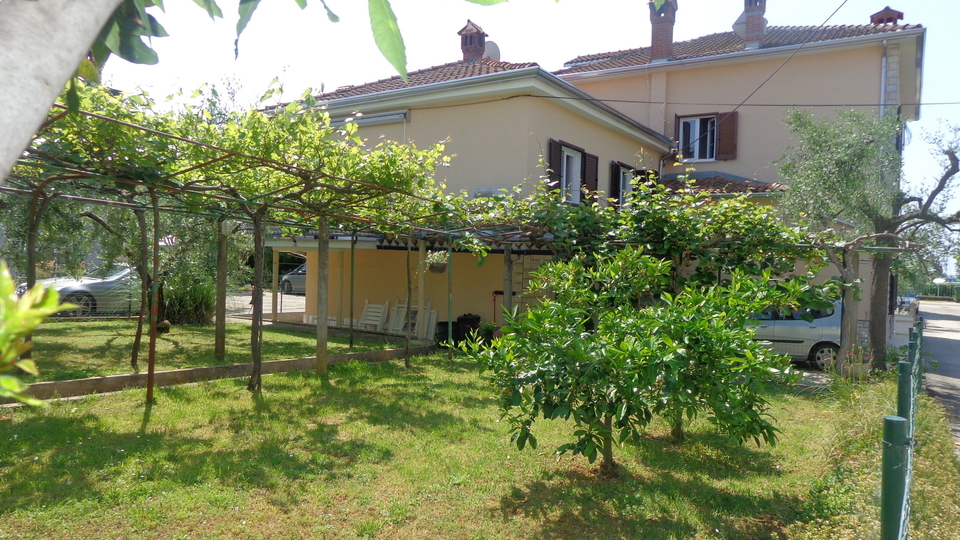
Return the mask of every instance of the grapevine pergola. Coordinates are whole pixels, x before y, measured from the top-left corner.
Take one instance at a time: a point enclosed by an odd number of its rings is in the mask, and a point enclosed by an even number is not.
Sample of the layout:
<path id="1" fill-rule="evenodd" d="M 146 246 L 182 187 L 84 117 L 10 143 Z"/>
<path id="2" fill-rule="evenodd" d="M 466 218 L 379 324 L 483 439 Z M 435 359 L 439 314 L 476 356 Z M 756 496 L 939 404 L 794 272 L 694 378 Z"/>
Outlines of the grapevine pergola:
<path id="1" fill-rule="evenodd" d="M 147 146 L 164 147 L 185 158 L 178 161 L 173 169 L 146 173 L 134 166 L 118 170 L 103 165 L 115 158 L 108 152 L 102 162 L 71 161 L 37 143 L 27 149 L 0 192 L 23 198 L 51 198 L 153 213 L 152 259 L 147 384 L 147 402 L 152 401 L 158 318 L 158 281 L 161 238 L 159 213 L 181 214 L 213 218 L 219 222 L 252 222 L 251 214 L 243 208 L 256 206 L 262 209 L 263 223 L 291 230 L 316 230 L 320 265 L 325 268 L 330 235 L 329 224 L 335 222 L 355 236 L 371 236 L 397 248 L 425 245 L 447 249 L 451 265 L 454 244 L 464 239 L 509 253 L 514 245 L 544 250 L 549 244 L 543 232 L 523 223 L 492 223 L 442 219 L 451 214 L 448 201 L 358 179 L 349 178 L 203 142 L 82 109 L 76 113 L 93 122 L 112 124 Z M 215 180 L 226 172 L 257 169 L 279 172 L 289 181 L 267 192 L 252 195 L 221 187 Z M 388 220 L 364 216 L 363 210 L 375 206 L 380 199 L 398 197 L 415 201 L 425 208 L 435 207 L 442 210 Z M 216 354 L 224 354 L 225 288 L 225 265 L 218 273 Z M 326 372 L 326 325 L 317 324 L 317 364 Z M 65 106 L 56 104 L 40 133 L 69 117 Z M 295 195 L 309 191 L 324 191 L 331 195 L 320 204 L 304 204 Z M 318 321 L 325 320 L 326 300 L 321 304 L 319 296 L 327 293 L 321 275 L 322 291 L 318 292 Z M 139 196 L 117 197 L 118 190 L 126 190 Z M 221 230 L 221 248 L 225 250 L 225 231 Z M 262 316 L 254 312 L 254 326 Z M 512 261 L 507 255 L 505 271 Z M 30 181 L 42 177 L 43 182 Z"/>

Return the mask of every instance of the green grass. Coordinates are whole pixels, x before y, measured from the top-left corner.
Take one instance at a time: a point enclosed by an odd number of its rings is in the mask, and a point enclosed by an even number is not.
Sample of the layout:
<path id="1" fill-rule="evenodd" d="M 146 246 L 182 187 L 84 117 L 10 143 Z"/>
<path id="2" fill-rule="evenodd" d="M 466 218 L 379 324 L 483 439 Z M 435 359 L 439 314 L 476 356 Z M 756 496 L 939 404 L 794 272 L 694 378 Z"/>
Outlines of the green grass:
<path id="1" fill-rule="evenodd" d="M 34 336 L 33 357 L 40 371 L 40 377 L 23 376 L 25 382 L 60 380 L 131 373 L 130 360 L 136 324 L 134 320 L 102 320 L 74 321 L 48 321 L 40 326 Z M 156 371 L 165 370 L 250 362 L 250 326 L 243 324 L 228 324 L 226 328 L 226 353 L 224 361 L 218 362 L 214 357 L 214 326 L 174 326 L 168 333 L 157 336 Z M 263 332 L 263 361 L 315 356 L 315 334 L 266 326 Z M 349 349 L 347 337 L 331 336 L 328 342 L 329 354 L 384 349 L 396 346 L 384 342 L 356 341 L 354 349 Z M 142 337 L 139 367 L 141 372 L 146 372 L 148 335 Z"/>
<path id="2" fill-rule="evenodd" d="M 262 397 L 248 394 L 241 379 L 159 389 L 155 405 L 144 407 L 142 390 L 54 403 L 47 410 L 0 409 L 0 538 L 397 538 L 505 539 L 509 538 L 776 539 L 871 538 L 876 511 L 873 454 L 880 448 L 874 432 L 888 408 L 889 381 L 815 392 L 776 391 L 771 396 L 783 437 L 777 447 L 738 446 L 715 434 L 704 421 L 692 426 L 686 444 L 673 444 L 667 426 L 655 425 L 639 443 L 615 451 L 623 473 L 617 480 L 601 479 L 583 457 L 555 456 L 551 450 L 565 441 L 571 425 L 558 421 L 537 423 L 539 450 L 518 451 L 509 442 L 488 388 L 470 362 L 438 356 L 414 359 L 414 369 L 404 369 L 399 361 L 374 365 L 354 362 L 332 366 L 328 382 L 306 372 L 266 376 Z M 921 444 L 918 449 L 914 538 L 956 538 L 957 465 L 945 448 L 942 412 L 924 401 L 921 407 Z M 948 492 L 953 503 L 936 502 Z M 852 472 L 836 474 L 843 462 Z"/>

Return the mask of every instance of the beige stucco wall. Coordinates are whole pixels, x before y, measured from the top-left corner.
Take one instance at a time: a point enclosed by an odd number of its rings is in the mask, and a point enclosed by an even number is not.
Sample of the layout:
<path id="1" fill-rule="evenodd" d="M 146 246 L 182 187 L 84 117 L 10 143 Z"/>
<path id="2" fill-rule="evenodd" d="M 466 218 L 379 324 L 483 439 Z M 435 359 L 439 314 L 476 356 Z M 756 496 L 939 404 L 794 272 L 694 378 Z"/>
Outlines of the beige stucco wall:
<path id="1" fill-rule="evenodd" d="M 731 111 L 782 65 L 785 57 L 770 57 L 741 63 L 701 64 L 671 68 L 656 68 L 648 72 L 606 80 L 569 79 L 572 84 L 602 99 L 618 99 L 652 103 L 609 103 L 615 108 L 669 137 L 674 138 L 674 115 L 692 115 Z M 821 104 L 830 106 L 811 108 L 817 115 L 835 115 L 837 110 L 854 108 L 842 104 L 875 104 L 880 102 L 882 45 L 878 43 L 851 49 L 831 49 L 825 52 L 800 53 L 791 60 L 749 100 L 746 104 Z M 739 108 L 737 160 L 691 163 L 696 171 L 716 171 L 766 181 L 782 181 L 774 163 L 794 141 L 783 123 L 788 107 L 744 107 Z M 682 172 L 685 167 L 667 167 L 666 173 Z M 860 111 L 877 113 L 876 107 L 855 107 Z"/>
<path id="2" fill-rule="evenodd" d="M 454 253 L 453 276 L 453 320 L 465 313 L 479 314 L 484 321 L 496 320 L 501 323 L 500 307 L 503 296 L 497 296 L 495 313 L 493 292 L 504 289 L 502 254 L 489 254 L 481 267 L 476 257 L 466 253 Z M 366 301 L 377 304 L 388 302 L 394 307 L 398 299 L 405 302 L 407 286 L 406 252 L 402 250 L 357 249 L 355 253 L 354 298 L 354 318 L 359 319 Z M 342 320 L 350 317 L 350 251 L 331 253 L 330 264 L 328 315 Z M 438 321 L 448 320 L 448 273 L 437 274 L 424 270 L 425 300 L 431 301 L 431 309 L 436 310 Z M 316 285 L 317 251 L 306 253 L 307 270 L 305 313 L 316 314 Z M 417 304 L 419 251 L 413 250 L 411 254 L 412 286 L 412 304 Z"/>
<path id="3" fill-rule="evenodd" d="M 661 154 L 641 144 L 635 139 L 596 124 L 547 99 L 528 97 L 518 97 L 485 103 L 466 103 L 438 108 L 415 108 L 410 110 L 408 122 L 360 127 L 359 135 L 374 144 L 381 137 L 399 141 L 411 141 L 421 147 L 445 140 L 445 155 L 454 156 L 449 166 L 438 169 L 435 178 L 446 183 L 448 190 L 456 191 L 480 187 L 511 187 L 524 184 L 526 194 L 544 173 L 539 158 L 547 153 L 549 138 L 563 140 L 599 157 L 599 187 L 605 191 L 609 185 L 610 161 L 621 161 L 641 168 L 656 168 Z"/>

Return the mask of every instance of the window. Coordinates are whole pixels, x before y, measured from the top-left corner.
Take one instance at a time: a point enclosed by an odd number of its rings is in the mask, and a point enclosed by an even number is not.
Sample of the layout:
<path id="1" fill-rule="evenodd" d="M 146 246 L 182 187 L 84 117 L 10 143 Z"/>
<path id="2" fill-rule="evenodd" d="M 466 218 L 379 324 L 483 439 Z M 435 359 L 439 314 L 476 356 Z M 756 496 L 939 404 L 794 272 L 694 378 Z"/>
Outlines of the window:
<path id="1" fill-rule="evenodd" d="M 579 203 L 581 196 L 581 177 L 582 167 L 581 163 L 582 155 L 580 152 L 564 147 L 562 150 L 562 156 L 560 178 L 560 188 L 564 202 Z"/>
<path id="2" fill-rule="evenodd" d="M 716 125 L 717 119 L 714 115 L 707 117 L 686 118 L 681 120 L 680 154 L 684 159 L 701 160 L 716 160 Z"/>
<path id="3" fill-rule="evenodd" d="M 616 161 L 611 162 L 610 187 L 608 194 L 609 198 L 614 200 L 613 205 L 621 205 L 629 193 L 635 190 L 635 182 L 644 183 L 650 181 L 656 181 L 657 175 L 656 171 L 637 169 L 622 162 Z"/>
<path id="4" fill-rule="evenodd" d="M 565 142 L 551 139 L 549 143 L 549 152 L 548 175 L 551 187 L 561 193 L 563 201 L 574 204 L 593 201 L 598 187 L 598 170 L 599 160 L 597 156 L 587 153 L 581 148 Z M 585 189 L 589 196 L 584 196 Z"/>
<path id="5" fill-rule="evenodd" d="M 737 120 L 737 111 L 728 113 L 715 113 L 687 116 L 675 116 L 676 139 L 678 143 L 678 150 L 684 160 L 697 161 L 731 160 L 736 158 Z"/>

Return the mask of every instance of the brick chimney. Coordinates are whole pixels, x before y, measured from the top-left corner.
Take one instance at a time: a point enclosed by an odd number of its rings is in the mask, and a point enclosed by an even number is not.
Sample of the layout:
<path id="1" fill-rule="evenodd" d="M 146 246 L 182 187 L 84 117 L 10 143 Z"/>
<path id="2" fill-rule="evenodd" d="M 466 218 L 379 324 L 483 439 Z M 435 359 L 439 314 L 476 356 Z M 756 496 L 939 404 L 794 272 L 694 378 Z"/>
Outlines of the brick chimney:
<path id="1" fill-rule="evenodd" d="M 764 17 L 766 0 L 744 0 L 744 20 L 745 24 L 743 37 L 745 42 L 745 49 L 750 50 L 761 48 L 767 23 Z"/>
<path id="2" fill-rule="evenodd" d="M 890 24 L 895 25 L 904 18 L 904 13 L 893 9 L 887 6 L 884 9 L 870 16 L 871 25 L 885 25 Z"/>
<path id="3" fill-rule="evenodd" d="M 457 33 L 461 38 L 461 49 L 463 53 L 463 61 L 476 61 L 483 57 L 485 48 L 485 38 L 487 35 L 480 27 L 468 19 L 466 26 Z"/>
<path id="4" fill-rule="evenodd" d="M 656 8 L 654 2 L 650 0 L 649 5 L 652 28 L 652 35 L 650 53 L 650 62 L 655 63 L 669 61 L 673 56 L 673 31 L 678 7 L 677 0 L 666 0 L 659 9 Z"/>

